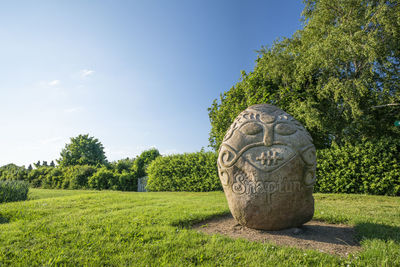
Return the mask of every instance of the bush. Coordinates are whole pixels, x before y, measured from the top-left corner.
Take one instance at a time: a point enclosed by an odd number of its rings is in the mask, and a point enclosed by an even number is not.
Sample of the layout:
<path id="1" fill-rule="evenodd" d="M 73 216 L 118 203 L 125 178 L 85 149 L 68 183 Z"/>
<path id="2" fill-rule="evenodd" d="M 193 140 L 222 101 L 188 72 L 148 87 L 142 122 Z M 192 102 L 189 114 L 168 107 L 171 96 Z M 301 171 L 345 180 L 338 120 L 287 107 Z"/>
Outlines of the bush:
<path id="1" fill-rule="evenodd" d="M 87 165 L 76 165 L 64 169 L 63 173 L 64 177 L 64 184 L 66 187 L 68 183 L 68 188 L 73 189 L 78 189 L 87 188 L 88 186 L 88 179 L 97 171 L 96 167 L 91 166 Z M 68 180 L 68 182 L 65 181 L 66 180 Z"/>
<path id="2" fill-rule="evenodd" d="M 223 190 L 218 177 L 217 164 L 217 154 L 213 152 L 205 152 L 201 151 L 196 153 L 188 153 L 156 158 L 148 167 L 147 171 L 149 179 L 146 188 L 150 191 L 208 191 Z"/>
<path id="3" fill-rule="evenodd" d="M 151 149 L 143 151 L 135 160 L 132 169 L 136 174 L 138 178 L 139 178 L 143 177 L 147 175 L 147 169 L 151 162 L 155 160 L 156 158 L 160 156 L 160 155 L 159 151 L 155 148 L 151 148 Z"/>
<path id="4" fill-rule="evenodd" d="M 102 167 L 98 169 L 96 173 L 91 176 L 88 181 L 88 184 L 90 188 L 96 189 L 98 190 L 109 189 L 113 187 L 116 187 L 116 178 L 113 172 L 105 167 Z"/>
<path id="5" fill-rule="evenodd" d="M 39 162 L 35 164 L 36 169 L 32 169 L 31 165 L 27 170 L 24 166 L 20 167 L 14 164 L 10 164 L 0 167 L 0 180 L 23 180 L 28 182 L 33 187 L 38 187 L 50 189 L 52 188 L 73 189 L 82 189 L 91 188 L 100 190 L 105 189 L 128 191 L 137 191 L 137 181 L 138 177 L 145 176 L 147 167 L 154 159 L 160 156 L 159 151 L 154 148 L 141 152 L 141 155 L 134 159 L 127 158 L 111 163 L 92 165 L 54 166 L 54 164 L 49 165 L 44 161 L 42 166 Z"/>
<path id="6" fill-rule="evenodd" d="M 0 168 L 0 181 L 3 180 L 25 180 L 27 179 L 28 171 L 24 166 L 21 167 L 14 164 L 8 164 L 1 167 Z"/>
<path id="7" fill-rule="evenodd" d="M 113 187 L 117 190 L 126 191 L 137 191 L 137 178 L 134 172 L 125 172 L 125 171 L 120 174 L 116 173 L 117 174 L 114 174 L 118 181 L 118 185 L 115 187 Z"/>
<path id="8" fill-rule="evenodd" d="M 36 169 L 34 169 L 29 172 L 27 177 L 29 182 L 32 187 L 37 187 L 52 188 L 52 180 L 51 175 L 49 178 L 49 175 L 54 168 L 52 167 L 43 167 L 43 166 Z"/>
<path id="9" fill-rule="evenodd" d="M 11 181 L 0 181 L 0 203 L 5 202 L 17 201 L 26 200 L 27 198 L 28 193 L 29 189 L 29 183 L 25 181 L 20 181 L 15 180 Z"/>
<path id="10" fill-rule="evenodd" d="M 400 196 L 400 139 L 396 138 L 383 138 L 379 140 L 368 141 L 364 140 L 357 144 L 346 144 L 342 146 L 333 145 L 330 149 L 319 150 L 317 153 L 317 159 L 318 163 L 317 170 L 317 181 L 315 187 L 315 192 L 332 193 L 361 193 L 383 195 Z"/>

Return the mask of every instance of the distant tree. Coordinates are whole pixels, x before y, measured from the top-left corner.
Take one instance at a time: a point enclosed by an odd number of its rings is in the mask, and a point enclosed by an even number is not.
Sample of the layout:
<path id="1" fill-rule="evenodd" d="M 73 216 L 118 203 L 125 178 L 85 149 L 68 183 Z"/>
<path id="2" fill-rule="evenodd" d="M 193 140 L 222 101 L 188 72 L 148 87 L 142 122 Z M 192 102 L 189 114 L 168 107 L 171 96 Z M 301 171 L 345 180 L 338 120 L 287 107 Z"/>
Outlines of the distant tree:
<path id="1" fill-rule="evenodd" d="M 44 167 L 48 167 L 48 165 L 47 161 L 43 161 L 42 166 Z"/>
<path id="2" fill-rule="evenodd" d="M 158 157 L 160 156 L 159 150 L 155 148 L 151 148 L 151 149 L 143 151 L 140 155 L 140 156 L 136 158 L 134 162 L 133 169 L 139 178 L 147 175 L 146 170 L 149 164 Z"/>
<path id="3" fill-rule="evenodd" d="M 24 166 L 18 166 L 12 163 L 10 164 L 5 165 L 1 167 L 0 168 L 0 180 L 26 180 L 27 178 L 28 171 L 27 170 Z"/>
<path id="4" fill-rule="evenodd" d="M 276 105 L 289 113 L 302 122 L 311 134 L 317 147 L 321 148 L 330 146 L 332 142 L 340 144 L 349 141 L 353 143 L 363 138 L 375 138 L 383 136 L 400 136 L 400 128 L 393 125 L 399 110 L 397 106 L 376 109 L 371 107 L 391 103 L 400 103 L 400 2 L 396 0 L 379 1 L 373 0 L 356 0 L 352 1 L 334 0 L 305 0 L 306 5 L 303 14 L 304 28 L 296 32 L 293 36 L 276 42 L 269 48 L 262 48 L 254 70 L 247 74 L 243 72 L 241 81 L 220 97 L 220 101 L 215 100 L 209 110 L 209 115 L 212 127 L 210 134 L 210 144 L 213 148 L 218 149 L 227 129 L 239 113 L 250 105 L 264 103 Z"/>
<path id="5" fill-rule="evenodd" d="M 72 141 L 64 146 L 65 147 L 60 154 L 61 158 L 57 161 L 60 166 L 87 165 L 95 166 L 99 164 L 104 164 L 107 162 L 103 146 L 97 138 L 91 137 L 87 134 L 85 135 L 80 135 L 76 137 L 69 139 Z"/>
<path id="6" fill-rule="evenodd" d="M 37 168 L 41 167 L 41 163 L 40 160 L 36 163 L 34 163 L 35 168 Z"/>
<path id="7" fill-rule="evenodd" d="M 112 164 L 113 169 L 115 169 L 118 173 L 122 173 L 124 171 L 129 172 L 131 171 L 135 161 L 135 159 L 126 158 L 124 159 L 118 160 L 117 162 L 113 162 Z"/>
<path id="8" fill-rule="evenodd" d="M 29 173 L 33 168 L 31 164 L 30 163 L 27 169 Z"/>
<path id="9" fill-rule="evenodd" d="M 52 160 L 50 164 L 50 167 L 55 167 L 55 164 L 53 160 Z"/>

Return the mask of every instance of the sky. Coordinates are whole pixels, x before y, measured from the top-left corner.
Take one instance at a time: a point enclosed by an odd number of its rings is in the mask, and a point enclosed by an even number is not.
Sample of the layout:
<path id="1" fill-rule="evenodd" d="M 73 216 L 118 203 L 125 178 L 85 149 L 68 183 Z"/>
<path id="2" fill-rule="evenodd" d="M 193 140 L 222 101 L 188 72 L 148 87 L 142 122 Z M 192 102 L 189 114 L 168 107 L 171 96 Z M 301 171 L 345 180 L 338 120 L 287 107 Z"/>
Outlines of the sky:
<path id="1" fill-rule="evenodd" d="M 0 166 L 10 163 L 26 166 L 35 162 L 56 160 L 71 137 L 86 133 L 97 138 L 102 143 L 109 161 L 135 157 L 145 150 L 155 146 L 163 155 L 208 150 L 210 125 L 207 108 L 224 92 L 228 90 L 240 80 L 242 70 L 249 72 L 254 68 L 258 50 L 263 46 L 271 46 L 274 40 L 284 37 L 289 37 L 302 26 L 300 18 L 304 5 L 301 0 L 263 1 L 205 0 L 130 0 L 56 0 L 3 0 L 0 4 Z"/>

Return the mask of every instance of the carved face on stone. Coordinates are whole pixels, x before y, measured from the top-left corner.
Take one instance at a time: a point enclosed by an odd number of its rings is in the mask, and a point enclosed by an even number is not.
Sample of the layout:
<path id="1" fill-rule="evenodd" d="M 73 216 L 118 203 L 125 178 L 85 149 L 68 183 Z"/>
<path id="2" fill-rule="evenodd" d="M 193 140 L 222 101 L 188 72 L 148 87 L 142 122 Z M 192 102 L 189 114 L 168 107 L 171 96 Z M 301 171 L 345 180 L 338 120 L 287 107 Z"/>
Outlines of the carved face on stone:
<path id="1" fill-rule="evenodd" d="M 247 217 L 255 217 L 255 215 L 246 215 L 246 211 L 252 211 L 251 205 L 257 205 L 255 212 L 259 215 L 268 217 L 273 216 L 273 208 L 275 207 L 281 211 L 284 205 L 290 214 L 291 210 L 291 202 L 299 201 L 299 197 L 294 195 L 302 195 L 306 205 L 310 206 L 312 201 L 312 215 L 313 212 L 312 187 L 315 181 L 316 158 L 315 148 L 312 142 L 312 138 L 300 123 L 287 113 L 272 105 L 262 104 L 249 107 L 237 117 L 227 132 L 220 147 L 218 161 L 219 175 L 233 215 L 240 223 L 250 227 L 254 224 L 257 229 L 283 228 L 274 226 L 269 227 L 271 219 L 259 218 L 260 223 L 249 223 Z M 245 209 L 241 211 L 237 209 Z"/>

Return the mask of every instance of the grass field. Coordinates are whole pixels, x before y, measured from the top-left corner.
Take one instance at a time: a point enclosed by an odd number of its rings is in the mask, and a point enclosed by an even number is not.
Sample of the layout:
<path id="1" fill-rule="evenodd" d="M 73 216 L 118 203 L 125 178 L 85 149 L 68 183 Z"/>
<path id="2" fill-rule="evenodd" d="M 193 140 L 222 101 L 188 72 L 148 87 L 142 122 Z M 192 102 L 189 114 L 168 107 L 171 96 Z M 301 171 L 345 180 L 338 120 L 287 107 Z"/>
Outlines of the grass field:
<path id="1" fill-rule="evenodd" d="M 229 212 L 223 192 L 195 193 L 176 192 L 148 193 L 99 191 L 78 191 L 30 189 L 29 201 L 0 204 L 0 265 L 31 266 L 49 266 L 65 264 L 69 266 L 84 265 L 96 266 L 103 265 L 118 266 L 122 265 L 149 266 L 158 265 L 181 266 L 196 265 L 283 266 L 306 265 L 326 266 L 339 265 L 361 266 L 365 265 L 380 266 L 400 266 L 400 198 L 375 196 L 330 194 L 315 194 L 316 202 L 316 213 L 314 219 L 322 220 L 333 223 L 344 223 L 356 226 L 358 237 L 363 248 L 362 252 L 343 258 L 318 252 L 232 239 L 220 235 L 208 236 L 190 229 L 190 225 L 210 217 Z"/>

